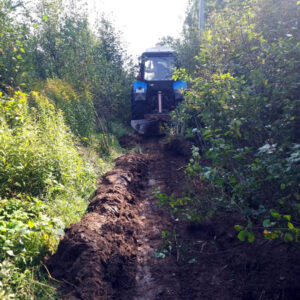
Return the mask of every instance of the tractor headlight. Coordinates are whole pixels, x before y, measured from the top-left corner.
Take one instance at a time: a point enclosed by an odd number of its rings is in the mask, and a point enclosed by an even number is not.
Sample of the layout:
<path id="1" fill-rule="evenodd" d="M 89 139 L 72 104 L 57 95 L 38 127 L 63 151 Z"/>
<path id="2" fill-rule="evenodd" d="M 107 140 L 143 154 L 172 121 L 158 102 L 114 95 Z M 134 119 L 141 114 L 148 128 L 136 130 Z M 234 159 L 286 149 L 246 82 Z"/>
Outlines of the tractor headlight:
<path id="1" fill-rule="evenodd" d="M 142 89 L 137 89 L 134 93 L 134 100 L 137 101 L 145 101 L 146 99 L 146 94 L 145 90 L 141 88 Z"/>
<path id="2" fill-rule="evenodd" d="M 136 101 L 144 101 L 146 100 L 147 84 L 145 82 L 141 81 L 135 81 L 133 85 L 133 100 Z"/>

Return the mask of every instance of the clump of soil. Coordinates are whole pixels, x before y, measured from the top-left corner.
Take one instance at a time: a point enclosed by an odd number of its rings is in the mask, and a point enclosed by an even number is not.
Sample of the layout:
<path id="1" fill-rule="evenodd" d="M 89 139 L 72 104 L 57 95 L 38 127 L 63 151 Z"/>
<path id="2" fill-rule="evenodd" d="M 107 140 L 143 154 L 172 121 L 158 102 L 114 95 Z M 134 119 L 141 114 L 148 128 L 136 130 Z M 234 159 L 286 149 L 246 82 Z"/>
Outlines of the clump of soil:
<path id="1" fill-rule="evenodd" d="M 136 133 L 129 133 L 131 134 L 126 134 L 122 135 L 119 139 L 119 143 L 121 147 L 126 149 L 130 149 L 134 148 L 137 144 L 141 143 L 142 139 L 142 137 Z"/>
<path id="2" fill-rule="evenodd" d="M 169 141 L 165 143 L 164 147 L 167 152 L 172 153 L 176 155 L 184 156 L 185 157 L 190 158 L 192 154 L 191 147 L 192 149 L 192 143 L 188 141 L 184 140 L 184 138 L 180 137 L 174 137 Z"/>
<path id="3" fill-rule="evenodd" d="M 134 287 L 136 268 L 135 258 L 137 251 L 137 233 L 140 227 L 137 210 L 137 198 L 144 187 L 147 170 L 147 165 L 144 158 L 138 154 L 128 154 L 116 160 L 116 165 L 113 171 L 106 174 L 98 188 L 95 196 L 88 207 L 88 212 L 80 222 L 69 227 L 55 254 L 48 262 L 48 267 L 53 277 L 64 282 L 61 288 L 64 299 L 121 299 L 122 290 Z"/>

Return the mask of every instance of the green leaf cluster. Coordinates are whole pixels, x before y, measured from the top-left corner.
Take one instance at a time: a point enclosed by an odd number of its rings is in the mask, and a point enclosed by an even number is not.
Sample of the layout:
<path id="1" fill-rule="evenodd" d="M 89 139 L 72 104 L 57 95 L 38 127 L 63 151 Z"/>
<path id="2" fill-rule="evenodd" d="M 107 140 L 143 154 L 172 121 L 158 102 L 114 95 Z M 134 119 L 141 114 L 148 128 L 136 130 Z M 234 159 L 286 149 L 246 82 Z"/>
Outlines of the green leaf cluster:
<path id="1" fill-rule="evenodd" d="M 243 218 L 252 220 L 259 226 L 276 233 L 273 237 L 282 238 L 287 241 L 297 240 L 297 229 L 295 224 L 299 224 L 300 211 L 299 202 L 299 157 L 300 153 L 299 130 L 300 87 L 299 83 L 300 47 L 299 7 L 295 1 L 273 1 L 269 0 L 239 1 L 233 0 L 210 8 L 207 17 L 206 29 L 202 34 L 195 65 L 194 73 L 178 70 L 177 76 L 189 81 L 190 87 L 185 96 L 186 101 L 173 117 L 176 123 L 184 123 L 186 133 L 194 133 L 195 140 L 204 158 L 211 163 L 203 167 L 199 156 L 195 153 L 187 169 L 191 182 L 194 177 L 207 182 L 213 191 L 213 201 L 209 202 L 212 210 L 226 210 L 239 212 Z M 249 235 L 247 230 L 240 230 L 239 239 L 252 241 L 253 237 Z M 294 223 L 287 220 L 280 216 L 290 216 Z M 292 233 L 291 223 L 295 229 Z"/>
<path id="2" fill-rule="evenodd" d="M 87 5 L 84 1 L 38 0 L 40 1 L 4 0 L 0 2 L 0 298 L 43 299 L 54 298 L 55 289 L 50 286 L 39 271 L 40 261 L 55 249 L 63 229 L 71 223 L 76 222 L 85 211 L 87 200 L 94 191 L 96 176 L 108 168 L 99 157 L 105 155 L 111 166 L 117 154 L 118 143 L 114 135 L 119 135 L 124 129 L 122 124 L 128 123 L 130 108 L 130 86 L 133 79 L 133 68 L 128 65 L 130 61 L 123 49 L 120 36 L 111 23 L 103 17 L 98 18 L 93 25 L 89 23 Z"/>
<path id="3" fill-rule="evenodd" d="M 65 124 L 62 112 L 54 106 L 47 97 L 37 92 L 28 94 L 17 92 L 11 97 L 0 94 L 0 256 L 0 285 L 2 292 L 1 297 L 16 293 L 21 298 L 25 298 L 32 293 L 39 293 L 32 279 L 41 260 L 56 249 L 60 236 L 64 233 L 63 229 L 72 222 L 78 220 L 86 208 L 88 198 L 95 188 L 95 179 L 97 175 L 92 164 L 81 155 L 76 145 L 74 136 Z M 54 290 L 46 285 L 45 290 Z M 2 275 L 9 273 L 9 277 Z"/>
<path id="4" fill-rule="evenodd" d="M 131 61 L 122 47 L 121 37 L 112 24 L 102 16 L 90 25 L 88 18 L 88 9 L 84 1 L 78 0 L 74 6 L 72 1 L 51 0 L 31 2 L 21 2 L 16 6 L 13 0 L 5 0 L 0 2 L 0 90 L 11 95 L 13 91 L 18 89 L 28 92 L 32 90 L 41 90 L 43 86 L 50 92 L 64 112 L 68 124 L 76 135 L 89 137 L 95 126 L 102 132 L 111 130 L 110 121 L 127 124 L 130 119 L 130 87 L 133 80 L 134 69 Z M 99 118 L 103 123 L 99 129 Z M 99 117 L 95 117 L 94 107 Z"/>

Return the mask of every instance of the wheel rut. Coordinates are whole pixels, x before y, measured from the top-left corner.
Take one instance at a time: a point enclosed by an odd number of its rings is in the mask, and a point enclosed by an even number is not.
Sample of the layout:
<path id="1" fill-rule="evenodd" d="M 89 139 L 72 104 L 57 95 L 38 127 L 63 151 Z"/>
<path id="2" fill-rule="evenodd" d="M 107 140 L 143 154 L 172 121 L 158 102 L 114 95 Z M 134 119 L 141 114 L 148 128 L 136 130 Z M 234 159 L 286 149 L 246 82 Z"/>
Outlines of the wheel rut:
<path id="1" fill-rule="evenodd" d="M 146 154 L 149 163 L 147 181 L 147 187 L 144 191 L 142 196 L 144 200 L 139 203 L 139 217 L 141 221 L 141 230 L 139 235 L 138 244 L 136 284 L 136 294 L 133 299 L 137 300 L 160 299 L 181 299 L 180 294 L 180 283 L 178 275 L 178 269 L 175 257 L 170 256 L 162 260 L 155 258 L 155 250 L 161 247 L 161 232 L 172 229 L 174 221 L 167 210 L 158 206 L 156 197 L 153 194 L 154 190 L 166 193 L 170 191 L 170 186 L 174 180 L 176 175 L 178 176 L 176 168 L 182 162 L 164 151 L 162 144 L 155 140 L 150 140 L 144 143 L 142 150 Z"/>

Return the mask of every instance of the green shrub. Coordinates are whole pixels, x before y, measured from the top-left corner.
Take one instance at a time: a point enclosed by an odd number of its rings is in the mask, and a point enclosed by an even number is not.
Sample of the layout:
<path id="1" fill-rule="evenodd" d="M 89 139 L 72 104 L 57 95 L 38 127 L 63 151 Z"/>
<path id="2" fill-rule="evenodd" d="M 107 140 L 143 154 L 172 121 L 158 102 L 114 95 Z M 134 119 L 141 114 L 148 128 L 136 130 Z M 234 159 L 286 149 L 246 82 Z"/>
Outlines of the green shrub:
<path id="1" fill-rule="evenodd" d="M 67 124 L 70 128 L 74 134 L 83 137 L 89 137 L 95 130 L 95 113 L 91 95 L 86 89 L 80 93 L 76 92 L 72 86 L 68 83 L 58 79 L 47 79 L 45 86 L 45 92 L 48 98 L 55 102 L 56 107 L 62 110 Z"/>
<path id="2" fill-rule="evenodd" d="M 31 276 L 36 276 L 38 267 L 45 256 L 55 250 L 60 236 L 67 225 L 78 220 L 86 209 L 88 199 L 95 189 L 96 167 L 100 166 L 101 161 L 93 160 L 93 164 L 88 161 L 78 152 L 84 152 L 75 145 L 73 135 L 65 124 L 62 113 L 44 96 L 34 91 L 29 95 L 18 92 L 12 97 L 1 95 L 0 100 L 0 239 L 0 286 L 3 291 L 1 297 L 17 293 L 19 298 L 30 299 L 30 294 L 38 292 L 37 286 L 41 289 L 53 293 L 53 289 L 47 285 L 40 284 Z M 11 276 L 6 276 L 7 271 Z"/>
<path id="3" fill-rule="evenodd" d="M 211 205 L 213 210 L 234 210 L 240 212 L 248 225 L 238 234 L 243 240 L 254 225 L 266 228 L 266 237 L 281 237 L 288 241 L 294 240 L 298 241 L 299 231 L 294 224 L 298 224 L 300 216 L 299 203 L 299 168 L 300 146 L 298 135 L 299 129 L 299 57 L 300 31 L 298 19 L 300 8 L 294 1 L 254 1 L 233 1 L 224 8 L 211 12 L 207 24 L 207 30 L 202 34 L 201 47 L 198 57 L 197 76 L 192 78 L 182 70 L 181 75 L 189 80 L 191 88 L 186 94 L 186 102 L 179 112 L 178 123 L 188 119 L 189 132 L 194 132 L 199 141 L 199 146 L 203 156 L 211 162 L 211 166 L 201 166 L 200 155 L 194 155 L 187 169 L 189 176 L 196 177 L 211 184 L 217 192 L 213 195 L 214 201 Z M 279 217 L 274 219 L 274 211 Z"/>

